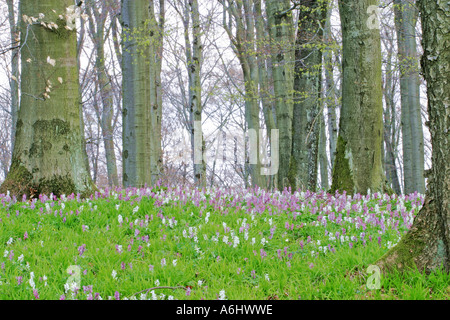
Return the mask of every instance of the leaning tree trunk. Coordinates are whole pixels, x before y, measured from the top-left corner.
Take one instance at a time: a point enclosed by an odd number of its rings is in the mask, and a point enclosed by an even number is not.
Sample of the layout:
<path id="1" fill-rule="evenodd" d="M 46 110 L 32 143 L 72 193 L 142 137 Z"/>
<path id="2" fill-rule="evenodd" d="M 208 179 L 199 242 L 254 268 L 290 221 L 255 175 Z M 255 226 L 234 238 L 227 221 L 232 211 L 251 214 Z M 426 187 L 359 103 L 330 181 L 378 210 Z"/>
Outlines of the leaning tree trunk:
<path id="1" fill-rule="evenodd" d="M 450 114 L 450 48 L 448 44 L 450 40 L 450 5 L 449 1 L 429 0 L 420 0 L 418 6 L 421 15 L 424 53 L 421 62 L 424 77 L 427 82 L 427 87 L 429 122 L 432 145 L 432 167 L 428 175 L 428 186 L 424 205 L 416 217 L 411 228 L 398 244 L 376 263 L 384 270 L 395 269 L 416 268 L 422 272 L 428 273 L 443 266 L 446 271 L 450 271 Z"/>
<path id="2" fill-rule="evenodd" d="M 21 93 L 20 106 L 17 123 L 16 137 L 11 167 L 5 181 L 0 188 L 0 192 L 10 191 L 16 195 L 33 195 L 41 193 L 52 193 L 56 195 L 76 193 L 88 196 L 95 188 L 92 182 L 86 160 L 87 155 L 83 142 L 84 137 L 82 122 L 81 103 L 79 93 L 78 71 L 76 58 L 77 46 L 76 30 L 70 28 L 66 20 L 58 16 L 66 14 L 66 8 L 74 3 L 70 0 L 51 0 L 43 1 L 21 0 L 20 11 L 24 18 L 21 22 Z M 33 21 L 31 17 L 38 19 Z"/>
<path id="3" fill-rule="evenodd" d="M 375 18 L 368 12 L 369 6 L 378 6 L 378 0 L 340 0 L 339 5 L 341 18 L 343 41 L 343 55 L 342 62 L 343 72 L 342 105 L 336 155 L 333 173 L 331 192 L 339 191 L 351 194 L 357 193 L 366 194 L 370 188 L 371 192 L 384 191 L 385 181 L 382 165 L 383 113 L 381 75 L 381 50 L 380 31 L 375 25 L 368 22 Z"/>

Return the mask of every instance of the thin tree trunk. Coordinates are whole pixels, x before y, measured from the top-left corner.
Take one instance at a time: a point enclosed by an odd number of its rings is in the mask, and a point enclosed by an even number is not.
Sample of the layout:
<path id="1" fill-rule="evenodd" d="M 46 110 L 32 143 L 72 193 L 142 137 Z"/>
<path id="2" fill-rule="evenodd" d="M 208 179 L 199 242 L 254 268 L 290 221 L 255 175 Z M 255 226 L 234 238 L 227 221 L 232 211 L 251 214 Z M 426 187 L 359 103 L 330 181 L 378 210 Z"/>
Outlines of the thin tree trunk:
<path id="1" fill-rule="evenodd" d="M 324 32 L 324 40 L 327 46 L 323 53 L 325 80 L 326 99 L 327 111 L 328 134 L 329 138 L 330 157 L 331 169 L 333 168 L 336 151 L 336 147 L 338 131 L 336 111 L 338 107 L 333 68 L 333 45 L 334 43 L 332 39 L 331 28 L 331 15 L 332 11 L 330 6 L 328 9 Z"/>
<path id="2" fill-rule="evenodd" d="M 421 16 L 424 53 L 421 62 L 424 77 L 427 83 L 427 88 L 429 123 L 432 145 L 432 167 L 428 174 L 428 185 L 424 205 L 415 218 L 412 227 L 399 243 L 384 255 L 377 263 L 383 270 L 416 268 L 421 272 L 429 273 L 437 269 L 443 268 L 446 272 L 450 271 L 450 130 L 450 92 L 449 88 L 450 80 L 450 49 L 448 45 L 450 32 L 450 5 L 449 1 L 427 0 L 422 0 L 417 3 Z"/>
<path id="3" fill-rule="evenodd" d="M 104 51 L 104 33 L 105 23 L 107 16 L 105 7 L 103 9 L 101 14 L 95 6 L 95 2 L 91 1 L 89 3 L 92 7 L 93 14 L 96 24 L 95 28 L 91 17 L 89 18 L 91 31 L 93 35 L 96 52 L 95 69 L 97 73 L 97 80 L 99 84 L 102 108 L 101 110 L 100 123 L 105 151 L 108 183 L 110 187 L 119 185 L 113 137 L 113 129 L 112 122 L 114 111 L 113 95 L 112 93 L 111 84 L 105 65 L 106 57 Z"/>
<path id="4" fill-rule="evenodd" d="M 12 123 L 11 128 L 11 153 L 14 148 L 15 137 L 16 133 L 16 125 L 18 116 L 19 104 L 19 55 L 20 49 L 16 48 L 11 51 L 11 75 L 15 78 L 11 78 L 10 80 L 11 102 L 10 100 L 11 120 Z M 20 38 L 19 27 L 20 19 L 16 22 L 14 10 L 14 0 L 7 0 L 8 12 L 8 18 L 10 30 L 10 36 L 11 46 L 18 46 L 20 42 Z M 20 14 L 17 16 L 20 17 Z"/>
<path id="5" fill-rule="evenodd" d="M 184 21 L 185 33 L 186 53 L 189 82 L 189 113 L 191 129 L 191 139 L 192 155 L 194 171 L 194 182 L 197 187 L 206 188 L 206 164 L 204 160 L 204 156 L 206 151 L 206 144 L 204 138 L 202 127 L 202 113 L 201 90 L 201 81 L 200 74 L 202 62 L 202 52 L 201 33 L 198 2 L 197 0 L 186 0 L 189 2 L 185 4 L 185 10 Z M 189 36 L 190 28 L 192 31 L 192 42 Z"/>
<path id="6" fill-rule="evenodd" d="M 329 180 L 328 171 L 328 161 L 326 145 L 327 140 L 326 135 L 325 125 L 325 121 L 323 111 L 320 116 L 320 126 L 319 149 L 319 159 L 318 159 L 320 167 L 321 186 L 321 190 L 322 189 L 327 191 L 329 189 L 329 185 L 328 178 Z"/>
<path id="7" fill-rule="evenodd" d="M 404 172 L 404 187 L 405 195 L 417 191 L 421 193 L 425 193 L 424 167 L 424 145 L 423 130 L 421 118 L 420 93 L 420 83 L 418 65 L 418 59 L 415 27 L 417 22 L 418 12 L 415 4 L 415 0 L 394 0 L 395 23 L 397 34 L 398 52 L 400 68 L 400 75 L 401 107 L 403 152 Z"/>
<path id="8" fill-rule="evenodd" d="M 17 126 L 16 138 L 10 171 L 0 189 L 0 193 L 9 190 L 16 195 L 36 195 L 42 193 L 59 195 L 77 193 L 87 196 L 95 190 L 86 161 L 86 152 L 84 144 L 83 124 L 79 91 L 77 59 L 77 43 L 76 30 L 66 29 L 66 21 L 57 17 L 66 13 L 66 8 L 73 4 L 70 0 L 55 0 L 41 1 L 21 0 L 20 11 L 25 16 L 38 18 L 40 23 L 29 23 L 21 19 L 21 95 Z M 58 29 L 47 27 L 52 22 L 58 25 Z M 43 13 L 46 17 L 39 17 L 39 13 Z"/>
<path id="9" fill-rule="evenodd" d="M 280 190 L 290 186 L 289 173 L 291 157 L 292 141 L 293 98 L 292 94 L 293 90 L 294 50 L 293 51 L 294 37 L 292 11 L 289 11 L 290 7 L 290 0 L 266 0 L 266 9 L 268 24 L 272 65 L 272 74 L 273 80 L 276 115 L 276 127 L 279 131 L 279 147 L 281 151 L 279 155 L 279 166 L 277 178 L 277 186 Z"/>

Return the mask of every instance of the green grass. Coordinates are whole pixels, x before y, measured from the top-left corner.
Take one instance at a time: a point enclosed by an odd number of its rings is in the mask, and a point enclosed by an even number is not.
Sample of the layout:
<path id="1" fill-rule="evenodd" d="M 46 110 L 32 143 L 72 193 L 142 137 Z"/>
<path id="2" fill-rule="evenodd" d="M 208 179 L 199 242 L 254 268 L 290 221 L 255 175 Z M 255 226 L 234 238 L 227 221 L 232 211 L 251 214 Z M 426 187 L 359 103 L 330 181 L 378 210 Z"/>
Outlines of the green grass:
<path id="1" fill-rule="evenodd" d="M 177 198 L 175 191 L 163 190 L 158 195 L 126 190 L 85 201 L 73 199 L 37 202 L 33 209 L 30 202 L 16 202 L 4 197 L 0 209 L 0 299 L 35 299 L 37 294 L 41 300 L 89 298 L 86 286 L 92 286 L 92 298 L 97 292 L 102 299 L 113 299 L 117 291 L 122 299 L 141 299 L 140 291 L 159 286 L 170 286 L 174 289 L 154 289 L 154 295 L 159 299 L 217 299 L 223 289 L 227 299 L 237 300 L 296 299 L 448 299 L 450 295 L 450 277 L 439 270 L 427 277 L 416 271 L 381 275 L 379 289 L 369 289 L 367 268 L 386 252 L 389 246 L 397 242 L 408 226 L 404 224 L 405 218 L 390 211 L 400 205 L 406 207 L 406 213 L 418 213 L 417 201 L 393 199 L 347 199 L 347 209 L 338 210 L 337 200 L 319 196 L 308 199 L 297 197 L 299 210 L 281 209 L 276 200 L 259 213 L 253 203 L 248 208 L 244 193 L 238 202 L 242 208 L 232 204 L 232 196 L 209 194 L 195 206 L 195 195 L 185 203 Z M 64 286 L 78 276 L 70 276 L 67 270 L 69 266 L 78 266 L 81 287 L 76 296 Z M 329 218 L 325 227 L 320 216 L 330 216 L 331 212 L 336 217 L 341 213 L 344 220 L 340 222 Z M 370 223 L 371 215 L 390 223 L 383 228 L 377 223 Z M 329 237 L 346 228 L 344 239 Z M 364 223 L 365 230 L 351 218 L 370 219 Z M 348 209 L 354 204 L 368 207 L 367 211 Z M 34 275 L 35 293 L 29 282 L 32 271 Z M 280 195 L 271 194 L 270 199 L 280 199 Z M 237 236 L 240 242 L 235 244 L 233 236 Z M 366 242 L 360 240 L 363 231 Z M 317 212 L 311 213 L 313 207 L 317 207 Z M 274 214 L 269 214 L 268 207 L 273 210 Z M 119 224 L 119 214 L 124 222 Z M 145 298 L 153 298 L 149 292 Z M 117 193 L 123 193 L 123 200 Z M 117 246 L 123 246 L 120 253 Z"/>

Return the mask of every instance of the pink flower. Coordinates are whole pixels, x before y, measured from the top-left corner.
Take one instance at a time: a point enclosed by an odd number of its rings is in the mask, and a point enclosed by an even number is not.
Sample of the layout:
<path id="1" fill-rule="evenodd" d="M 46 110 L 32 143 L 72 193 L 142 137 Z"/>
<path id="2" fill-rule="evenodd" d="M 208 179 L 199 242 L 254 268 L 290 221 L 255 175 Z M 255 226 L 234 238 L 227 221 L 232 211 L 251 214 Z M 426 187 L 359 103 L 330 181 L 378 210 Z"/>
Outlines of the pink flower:
<path id="1" fill-rule="evenodd" d="M 311 270 L 314 266 L 313 263 L 310 263 L 309 267 Z"/>
<path id="2" fill-rule="evenodd" d="M 24 240 L 26 240 L 28 238 L 28 234 L 26 230 L 24 236 Z"/>

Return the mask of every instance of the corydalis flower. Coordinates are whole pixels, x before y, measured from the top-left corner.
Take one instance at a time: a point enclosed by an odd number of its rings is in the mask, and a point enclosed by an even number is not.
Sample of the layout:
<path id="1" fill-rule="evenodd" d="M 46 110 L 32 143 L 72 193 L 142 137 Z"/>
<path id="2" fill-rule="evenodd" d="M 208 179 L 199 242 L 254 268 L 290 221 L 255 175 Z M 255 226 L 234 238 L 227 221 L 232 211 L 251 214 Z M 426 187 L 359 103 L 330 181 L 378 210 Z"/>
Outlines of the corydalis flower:
<path id="1" fill-rule="evenodd" d="M 84 244 L 78 248 L 79 255 L 82 256 L 85 251 L 86 247 L 86 245 Z"/>

